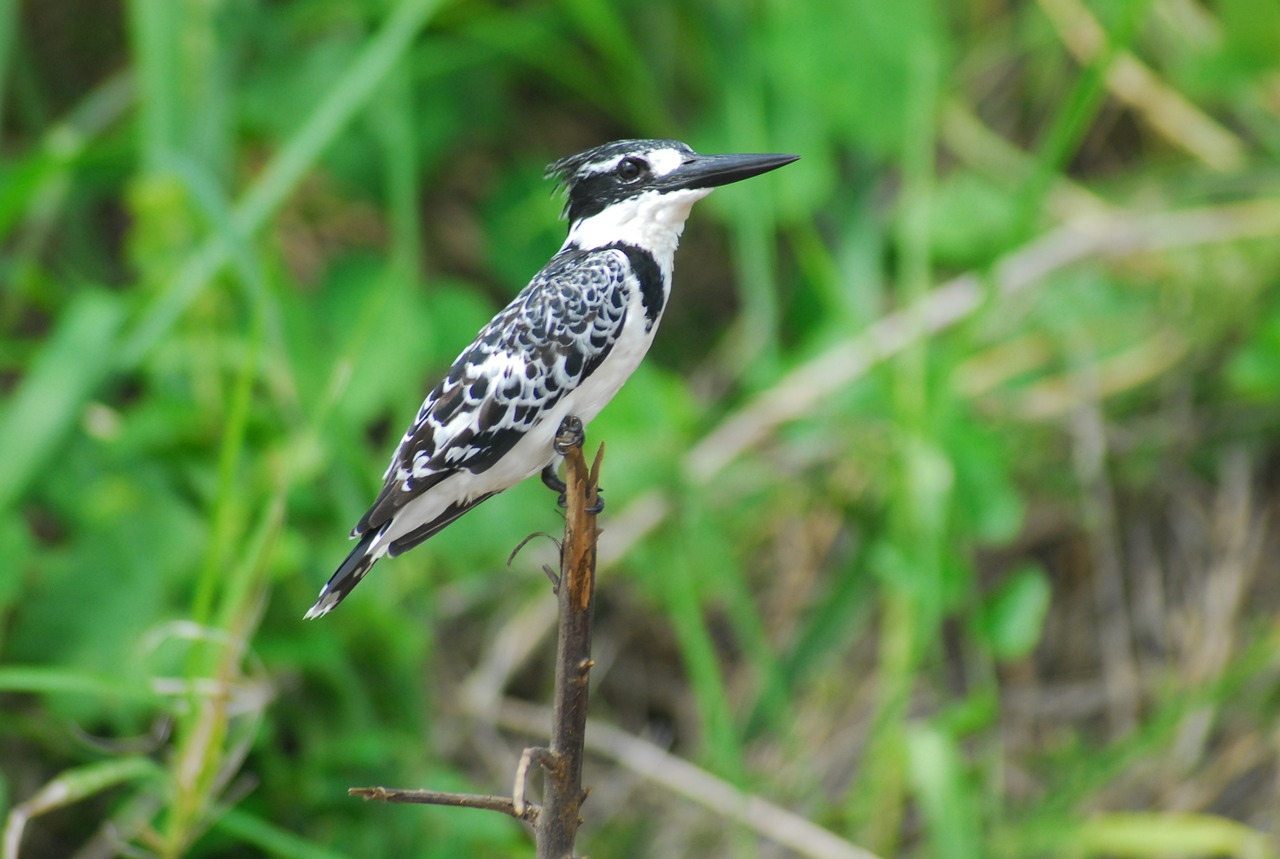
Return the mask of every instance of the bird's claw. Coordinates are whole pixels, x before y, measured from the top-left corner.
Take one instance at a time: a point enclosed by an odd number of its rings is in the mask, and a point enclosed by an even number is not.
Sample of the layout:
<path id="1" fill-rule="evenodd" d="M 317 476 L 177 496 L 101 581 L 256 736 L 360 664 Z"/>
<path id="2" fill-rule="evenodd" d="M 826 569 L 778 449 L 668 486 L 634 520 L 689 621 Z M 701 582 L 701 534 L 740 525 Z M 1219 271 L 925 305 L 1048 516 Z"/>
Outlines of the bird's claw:
<path id="1" fill-rule="evenodd" d="M 597 487 L 596 496 L 596 501 L 586 508 L 585 512 L 592 515 L 597 515 L 605 510 L 605 503 L 600 489 Z M 563 491 L 558 494 L 557 505 L 562 509 L 567 509 L 567 491 Z"/>
<path id="2" fill-rule="evenodd" d="M 568 415 L 562 421 L 553 442 L 553 448 L 558 455 L 565 456 L 571 449 L 581 448 L 585 441 L 585 432 L 583 422 L 574 415 Z"/>
<path id="3" fill-rule="evenodd" d="M 562 507 L 565 505 L 565 494 L 567 490 L 567 484 L 557 475 L 555 463 L 550 463 L 541 471 L 541 479 L 545 486 L 555 492 L 559 493 L 559 502 Z"/>
<path id="4" fill-rule="evenodd" d="M 582 421 L 574 415 L 568 415 L 563 419 L 553 442 L 553 450 L 562 457 L 568 454 L 570 450 L 581 447 L 585 441 L 585 433 Z M 558 476 L 555 463 L 550 463 L 541 471 L 541 480 L 548 488 L 558 493 L 557 505 L 563 509 L 567 508 L 567 483 Z M 597 487 L 596 501 L 585 510 L 588 514 L 597 515 L 604 510 L 604 500 Z"/>

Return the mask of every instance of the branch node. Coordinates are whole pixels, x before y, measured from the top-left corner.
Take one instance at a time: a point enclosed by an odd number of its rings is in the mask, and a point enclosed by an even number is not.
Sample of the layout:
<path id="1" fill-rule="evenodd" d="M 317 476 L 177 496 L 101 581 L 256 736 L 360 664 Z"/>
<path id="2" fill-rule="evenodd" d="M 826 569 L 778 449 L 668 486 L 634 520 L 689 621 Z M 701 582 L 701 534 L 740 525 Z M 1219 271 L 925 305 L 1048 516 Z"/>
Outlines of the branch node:
<path id="1" fill-rule="evenodd" d="M 349 789 L 349 795 L 358 796 L 362 798 L 366 801 L 388 801 L 389 793 L 386 788 L 379 786 L 374 786 L 367 788 L 353 788 Z"/>
<path id="2" fill-rule="evenodd" d="M 537 759 L 545 767 L 545 759 L 552 754 L 548 749 L 541 747 L 527 747 L 523 752 L 518 763 L 515 775 L 512 798 L 513 808 L 517 816 L 524 818 L 527 805 L 525 798 L 527 787 L 528 771 L 533 760 Z"/>
<path id="3" fill-rule="evenodd" d="M 552 586 L 554 594 L 558 594 L 561 581 L 560 577 L 550 565 L 543 565 L 542 569 Z"/>

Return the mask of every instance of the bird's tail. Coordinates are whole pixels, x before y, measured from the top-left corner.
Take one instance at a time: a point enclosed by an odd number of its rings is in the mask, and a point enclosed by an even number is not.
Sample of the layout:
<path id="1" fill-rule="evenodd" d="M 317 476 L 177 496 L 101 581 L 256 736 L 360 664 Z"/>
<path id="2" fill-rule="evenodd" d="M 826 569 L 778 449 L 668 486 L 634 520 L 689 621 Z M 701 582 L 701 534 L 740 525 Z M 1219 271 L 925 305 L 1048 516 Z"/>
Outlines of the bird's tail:
<path id="1" fill-rule="evenodd" d="M 385 546 L 375 546 L 384 529 L 370 529 L 340 565 L 322 589 L 316 602 L 305 615 L 305 619 L 314 619 L 327 614 L 341 602 L 356 586 L 386 550 Z"/>

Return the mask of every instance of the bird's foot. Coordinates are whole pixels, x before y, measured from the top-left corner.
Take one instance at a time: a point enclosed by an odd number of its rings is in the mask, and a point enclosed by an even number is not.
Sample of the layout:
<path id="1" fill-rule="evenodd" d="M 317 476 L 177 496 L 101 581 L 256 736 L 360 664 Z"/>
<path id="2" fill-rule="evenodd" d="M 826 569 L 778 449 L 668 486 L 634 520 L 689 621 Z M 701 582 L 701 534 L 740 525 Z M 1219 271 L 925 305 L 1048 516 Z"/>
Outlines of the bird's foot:
<path id="1" fill-rule="evenodd" d="M 558 493 L 557 503 L 559 507 L 563 509 L 567 507 L 567 484 L 557 474 L 554 464 L 550 464 L 541 471 L 541 481 L 551 490 Z M 595 503 L 589 506 L 585 511 L 595 516 L 603 511 L 605 505 L 601 490 L 597 488 Z"/>
<path id="2" fill-rule="evenodd" d="M 562 421 L 553 442 L 553 448 L 558 455 L 565 456 L 572 448 L 581 448 L 585 441 L 585 430 L 582 421 L 574 415 L 568 415 Z"/>
<path id="3" fill-rule="evenodd" d="M 562 457 L 575 448 L 581 448 L 585 441 L 585 431 L 582 421 L 574 415 L 568 415 L 563 419 L 553 442 L 553 450 Z M 558 505 L 562 508 L 567 508 L 567 484 L 558 476 L 555 462 L 545 466 L 541 473 L 541 480 L 547 487 L 558 493 Z M 596 515 L 604 510 L 604 500 L 597 487 L 595 502 L 585 510 L 589 514 Z"/>
<path id="4" fill-rule="evenodd" d="M 548 465 L 541 471 L 541 479 L 545 486 L 558 494 L 557 504 L 562 509 L 567 507 L 567 485 L 565 481 L 560 479 L 556 471 L 556 465 L 553 463 Z"/>
<path id="5" fill-rule="evenodd" d="M 556 463 L 549 463 L 542 471 L 540 476 L 542 481 L 546 487 L 559 494 L 560 498 L 559 504 L 564 507 L 565 501 L 565 493 L 567 490 L 567 484 L 557 475 Z"/>

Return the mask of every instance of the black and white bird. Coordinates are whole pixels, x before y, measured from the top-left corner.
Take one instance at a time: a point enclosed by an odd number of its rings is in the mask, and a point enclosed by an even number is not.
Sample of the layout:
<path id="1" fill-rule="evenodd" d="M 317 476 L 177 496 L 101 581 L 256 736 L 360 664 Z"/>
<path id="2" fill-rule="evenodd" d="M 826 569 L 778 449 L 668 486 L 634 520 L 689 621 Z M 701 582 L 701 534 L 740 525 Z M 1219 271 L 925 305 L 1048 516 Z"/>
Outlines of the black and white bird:
<path id="1" fill-rule="evenodd" d="M 561 459 L 552 446 L 563 417 L 574 415 L 586 425 L 614 397 L 650 348 L 671 289 L 674 254 L 692 205 L 720 186 L 764 173 L 795 161 L 798 156 L 775 154 L 698 155 L 678 140 L 618 140 L 554 162 L 546 171 L 566 190 L 569 228 L 566 243 L 510 304 L 494 317 L 455 361 L 443 380 L 429 393 L 393 455 L 379 495 L 350 534 L 360 540 L 326 584 L 306 618 L 322 617 L 340 603 L 383 555 L 395 556 L 415 547 L 488 498 L 539 472 L 550 487 L 564 488 L 555 473 Z"/>

